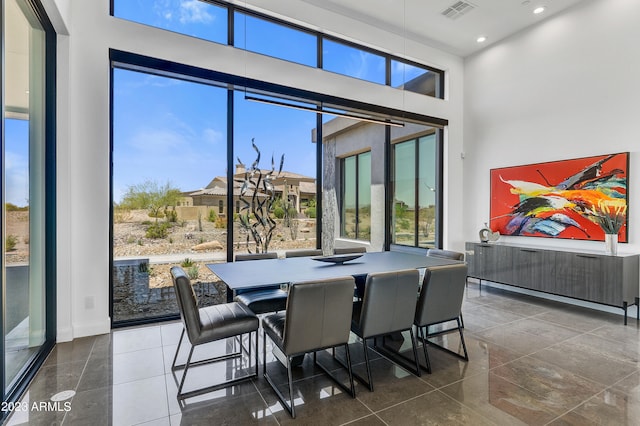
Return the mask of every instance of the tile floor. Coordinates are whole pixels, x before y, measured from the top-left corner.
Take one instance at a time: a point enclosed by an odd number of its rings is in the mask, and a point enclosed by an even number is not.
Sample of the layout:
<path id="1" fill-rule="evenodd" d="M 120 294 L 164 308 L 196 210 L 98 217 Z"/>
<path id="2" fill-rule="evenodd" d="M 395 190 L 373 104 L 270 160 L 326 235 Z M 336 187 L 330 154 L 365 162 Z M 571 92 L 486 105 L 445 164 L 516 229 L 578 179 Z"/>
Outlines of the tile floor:
<path id="1" fill-rule="evenodd" d="M 372 358 L 374 393 L 358 383 L 356 400 L 345 394 L 319 371 L 308 357 L 294 375 L 297 418 L 293 421 L 281 406 L 263 378 L 188 400 L 183 407 L 175 399 L 176 385 L 170 367 L 181 329 L 181 323 L 170 323 L 115 331 L 108 335 L 85 338 L 57 345 L 24 397 L 28 403 L 46 401 L 54 394 L 64 390 L 76 390 L 69 410 L 16 412 L 7 424 L 52 425 L 212 425 L 253 424 L 386 425 L 460 424 L 485 425 L 549 424 L 553 425 L 638 424 L 640 417 L 640 331 L 634 319 L 625 327 L 621 316 L 516 294 L 471 283 L 467 290 L 464 304 L 465 336 L 471 361 L 466 363 L 436 349 L 430 349 L 433 373 L 415 377 L 380 356 Z M 185 389 L 208 383 L 216 377 L 232 375 L 235 370 L 231 362 L 194 368 Z M 357 370 L 363 373 L 361 345 L 354 340 L 351 351 Z M 268 355 L 269 370 L 284 384 L 287 377 L 272 356 Z M 225 343 L 197 348 L 196 356 L 225 350 Z M 449 348 L 458 349 L 459 341 L 454 333 L 441 339 Z M 332 362 L 328 354 L 319 357 L 320 361 Z"/>

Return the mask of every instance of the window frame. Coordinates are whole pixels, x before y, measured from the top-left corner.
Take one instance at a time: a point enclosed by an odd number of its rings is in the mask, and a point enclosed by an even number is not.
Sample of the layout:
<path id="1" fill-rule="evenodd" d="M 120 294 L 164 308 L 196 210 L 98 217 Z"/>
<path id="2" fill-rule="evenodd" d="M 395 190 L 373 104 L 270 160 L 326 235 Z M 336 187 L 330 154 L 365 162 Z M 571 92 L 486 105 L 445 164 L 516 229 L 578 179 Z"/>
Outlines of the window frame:
<path id="1" fill-rule="evenodd" d="M 395 55 L 358 43 L 327 34 L 289 21 L 238 5 L 228 3 L 221 0 L 200 0 L 200 1 L 227 9 L 227 45 L 244 50 L 243 46 L 237 46 L 234 38 L 236 12 L 250 16 L 316 37 L 316 44 L 317 68 L 334 73 L 324 68 L 323 47 L 325 39 L 381 57 L 385 60 L 385 73 L 383 85 L 391 87 L 392 75 L 391 61 L 396 61 L 437 74 L 435 99 L 445 99 L 445 71 L 437 68 Z M 114 3 L 121 0 L 110 0 L 110 15 L 119 19 L 128 20 L 114 15 Z M 299 63 L 276 57 L 278 59 L 294 63 Z M 368 80 L 360 79 L 375 84 L 381 84 Z M 432 97 L 431 95 L 423 94 L 421 95 Z M 206 40 L 212 43 L 218 42 Z M 306 67 L 310 65 L 300 64 Z"/>
<path id="2" fill-rule="evenodd" d="M 389 218 L 388 231 L 389 247 L 409 247 L 419 249 L 424 249 L 429 248 L 419 246 L 419 208 L 415 208 L 414 215 L 414 227 L 413 231 L 414 241 L 413 245 L 401 244 L 394 242 L 394 234 L 395 230 L 393 220 L 393 210 L 395 206 L 392 201 L 396 192 L 395 165 L 396 151 L 396 147 L 404 143 L 415 142 L 414 153 L 414 183 L 413 187 L 415 203 L 416 207 L 420 205 L 419 187 L 420 179 L 420 139 L 431 134 L 435 134 L 435 181 L 436 185 L 435 192 L 435 229 L 434 248 L 442 248 L 443 232 L 443 167 L 444 163 L 443 154 L 443 139 L 444 133 L 442 129 L 435 128 L 417 135 L 413 135 L 409 138 L 400 140 L 390 143 L 389 168 L 389 192 L 387 217 Z"/>
<path id="3" fill-rule="evenodd" d="M 364 241 L 371 241 L 371 235 L 366 239 L 361 238 L 361 232 L 360 228 L 361 222 L 359 217 L 361 208 L 360 201 L 360 168 L 361 160 L 363 155 L 368 155 L 369 163 L 369 168 L 371 171 L 371 164 L 372 150 L 368 150 L 345 156 L 340 158 L 340 210 L 340 237 Z M 345 192 L 347 179 L 346 172 L 346 161 L 351 158 L 355 159 L 354 177 L 355 201 L 355 237 L 347 236 L 345 230 L 345 216 L 346 212 L 345 203 Z M 371 182 L 368 183 L 369 189 L 371 186 Z M 371 199 L 371 192 L 368 198 Z M 371 181 L 371 172 L 369 178 Z"/>

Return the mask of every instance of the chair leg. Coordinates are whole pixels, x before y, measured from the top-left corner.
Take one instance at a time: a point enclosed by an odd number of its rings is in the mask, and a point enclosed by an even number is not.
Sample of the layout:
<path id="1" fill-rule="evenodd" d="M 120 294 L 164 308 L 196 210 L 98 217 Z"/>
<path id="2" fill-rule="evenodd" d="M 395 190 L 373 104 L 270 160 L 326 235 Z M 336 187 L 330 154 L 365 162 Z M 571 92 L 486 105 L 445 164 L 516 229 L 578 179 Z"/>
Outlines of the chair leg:
<path id="1" fill-rule="evenodd" d="M 421 370 L 420 368 L 416 342 L 415 337 L 413 332 L 413 328 L 409 329 L 412 343 L 412 346 L 414 357 L 416 369 L 416 372 L 419 377 L 421 376 Z"/>
<path id="2" fill-rule="evenodd" d="M 354 398 L 356 397 L 355 390 L 354 380 L 352 366 L 350 355 L 349 347 L 348 343 L 344 345 L 345 349 L 348 368 L 350 386 L 352 397 Z"/>
<path id="3" fill-rule="evenodd" d="M 293 419 L 294 417 L 295 419 L 295 410 L 293 394 L 293 381 L 292 374 L 291 357 L 287 356 L 287 364 L 288 382 L 289 386 L 290 404 L 290 413 Z M 315 356 L 315 351 L 314 354 Z"/>
<path id="4" fill-rule="evenodd" d="M 464 322 L 462 312 L 461 312 L 459 317 L 460 321 L 461 327 L 464 328 Z"/>
<path id="5" fill-rule="evenodd" d="M 419 339 L 422 341 L 423 351 L 425 358 L 426 366 L 426 370 L 430 375 L 432 371 L 429 358 L 427 348 L 427 342 L 425 334 L 425 331 L 423 327 L 418 327 Z"/>
<path id="6" fill-rule="evenodd" d="M 186 362 L 184 365 L 184 369 L 183 373 L 178 389 L 177 395 L 179 399 L 183 396 L 182 390 L 185 382 L 186 377 L 188 372 L 189 366 L 191 359 L 195 346 L 192 345 Z"/>
<path id="7" fill-rule="evenodd" d="M 462 313 L 460 319 L 458 319 L 458 330 L 459 332 L 462 345 L 464 354 L 464 358 L 467 362 L 469 359 L 466 346 L 466 345 L 463 334 L 462 328 L 464 328 L 463 322 L 461 325 L 462 317 Z"/>
<path id="8" fill-rule="evenodd" d="M 286 356 L 286 365 L 288 380 L 288 384 L 290 396 L 290 405 L 287 401 L 284 395 L 277 387 L 267 372 L 266 363 L 266 332 L 263 330 L 263 358 L 264 356 L 263 365 L 263 376 L 272 389 L 276 394 L 277 398 L 291 416 L 295 419 L 295 411 L 293 393 L 293 386 L 291 356 Z"/>
<path id="9" fill-rule="evenodd" d="M 365 384 L 370 391 L 374 391 L 373 386 L 372 377 L 369 359 L 368 354 L 368 350 L 365 337 L 364 339 L 363 337 L 362 341 L 364 352 L 365 363 L 367 375 L 367 381 L 365 381 L 361 378 L 359 376 L 355 376 L 364 384 Z"/>
<path id="10" fill-rule="evenodd" d="M 179 351 L 180 351 L 181 344 L 183 340 L 185 333 L 185 329 L 183 326 L 182 332 L 180 337 L 178 346 L 177 346 L 176 350 L 172 364 L 172 371 L 176 369 L 176 363 Z"/>

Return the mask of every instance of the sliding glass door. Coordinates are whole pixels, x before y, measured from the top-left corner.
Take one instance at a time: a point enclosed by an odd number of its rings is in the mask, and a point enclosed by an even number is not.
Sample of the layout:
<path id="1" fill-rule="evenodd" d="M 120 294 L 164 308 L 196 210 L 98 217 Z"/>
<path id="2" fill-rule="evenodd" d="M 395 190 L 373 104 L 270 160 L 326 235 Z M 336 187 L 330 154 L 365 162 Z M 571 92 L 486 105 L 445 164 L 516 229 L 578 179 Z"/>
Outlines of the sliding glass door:
<path id="1" fill-rule="evenodd" d="M 36 359 L 53 341 L 54 308 L 51 302 L 54 296 L 53 252 L 55 242 L 54 223 L 55 175 L 53 171 L 53 113 L 48 109 L 55 94 L 55 87 L 48 87 L 47 72 L 51 72 L 51 45 L 52 31 L 46 31 L 32 2 L 24 0 L 7 0 L 2 3 L 2 21 L 4 80 L 2 91 L 2 227 L 2 255 L 3 401 L 8 400 L 33 367 Z"/>

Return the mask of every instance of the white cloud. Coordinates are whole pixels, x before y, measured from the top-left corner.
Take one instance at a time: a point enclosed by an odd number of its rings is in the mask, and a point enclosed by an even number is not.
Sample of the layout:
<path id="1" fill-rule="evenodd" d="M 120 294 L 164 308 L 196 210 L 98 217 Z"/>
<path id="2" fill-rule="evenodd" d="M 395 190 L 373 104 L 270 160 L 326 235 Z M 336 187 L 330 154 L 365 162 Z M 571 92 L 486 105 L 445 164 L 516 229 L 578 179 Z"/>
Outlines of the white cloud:
<path id="1" fill-rule="evenodd" d="M 213 145 L 216 145 L 223 141 L 224 135 L 223 133 L 217 130 L 210 128 L 208 128 L 203 130 L 202 138 L 206 142 Z"/>
<path id="2" fill-rule="evenodd" d="M 207 12 L 208 5 L 198 0 L 183 0 L 180 4 L 180 23 L 184 24 L 193 23 L 200 23 L 205 24 L 213 22 L 214 16 Z"/>

